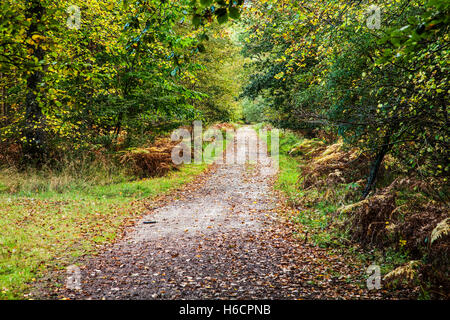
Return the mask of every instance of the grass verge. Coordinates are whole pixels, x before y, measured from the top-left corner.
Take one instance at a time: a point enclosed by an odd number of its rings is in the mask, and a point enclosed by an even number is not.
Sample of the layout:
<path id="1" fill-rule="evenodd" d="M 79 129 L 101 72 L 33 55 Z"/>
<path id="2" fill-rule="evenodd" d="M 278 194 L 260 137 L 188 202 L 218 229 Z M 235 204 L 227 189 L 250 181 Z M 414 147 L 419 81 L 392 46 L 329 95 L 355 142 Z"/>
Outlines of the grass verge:
<path id="1" fill-rule="evenodd" d="M 184 165 L 177 171 L 170 172 L 168 176 L 102 186 L 96 186 L 82 190 L 73 190 L 63 193 L 49 191 L 33 194 L 29 191 L 24 194 L 0 194 L 0 299 L 20 299 L 27 298 L 26 292 L 30 285 L 44 272 L 52 268 L 64 268 L 79 256 L 94 252 L 98 246 L 114 240 L 119 236 L 123 226 L 143 212 L 143 199 L 151 198 L 177 188 L 191 181 L 207 168 L 206 164 Z"/>

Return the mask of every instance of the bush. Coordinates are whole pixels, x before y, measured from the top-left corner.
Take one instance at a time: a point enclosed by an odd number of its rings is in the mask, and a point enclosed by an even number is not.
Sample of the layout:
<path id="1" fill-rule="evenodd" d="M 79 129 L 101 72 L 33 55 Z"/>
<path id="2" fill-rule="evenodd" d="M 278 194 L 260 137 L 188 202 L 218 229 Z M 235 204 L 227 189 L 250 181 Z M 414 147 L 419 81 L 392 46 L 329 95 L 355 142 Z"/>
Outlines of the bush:
<path id="1" fill-rule="evenodd" d="M 173 162 L 171 158 L 172 149 L 179 143 L 166 138 L 162 138 L 155 141 L 153 145 L 147 148 L 137 148 L 129 149 L 120 159 L 121 163 L 128 165 L 131 169 L 132 173 L 142 178 L 156 176 L 161 176 L 177 167 Z"/>
<path id="2" fill-rule="evenodd" d="M 386 276 L 386 281 L 405 282 L 409 284 L 420 284 L 417 278 L 421 277 L 428 282 L 421 285 L 430 285 L 434 291 L 443 294 L 448 294 L 450 288 L 448 263 L 449 253 L 449 247 L 448 208 L 445 203 L 438 202 L 424 195 L 430 187 L 431 182 L 408 178 L 394 180 L 390 185 L 377 191 L 372 197 L 348 206 L 343 207 L 339 211 L 348 216 L 347 227 L 353 240 L 357 241 L 366 247 L 376 247 L 384 250 L 390 248 L 407 253 L 410 259 L 414 259 L 407 264 L 399 267 Z"/>

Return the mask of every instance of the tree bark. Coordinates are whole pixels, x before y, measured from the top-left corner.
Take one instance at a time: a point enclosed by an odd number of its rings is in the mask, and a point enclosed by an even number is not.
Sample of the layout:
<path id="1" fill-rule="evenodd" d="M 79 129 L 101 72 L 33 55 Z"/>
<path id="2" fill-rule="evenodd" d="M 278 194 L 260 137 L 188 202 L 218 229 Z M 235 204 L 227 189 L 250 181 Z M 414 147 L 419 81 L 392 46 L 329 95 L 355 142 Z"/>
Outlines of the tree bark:
<path id="1" fill-rule="evenodd" d="M 377 176 L 382 162 L 385 156 L 388 152 L 390 147 L 389 143 L 390 141 L 390 134 L 388 134 L 384 137 L 383 142 L 383 144 L 381 148 L 378 152 L 375 159 L 372 164 L 371 167 L 367 183 L 362 195 L 362 198 L 365 199 L 368 195 L 373 187 L 376 181 Z"/>

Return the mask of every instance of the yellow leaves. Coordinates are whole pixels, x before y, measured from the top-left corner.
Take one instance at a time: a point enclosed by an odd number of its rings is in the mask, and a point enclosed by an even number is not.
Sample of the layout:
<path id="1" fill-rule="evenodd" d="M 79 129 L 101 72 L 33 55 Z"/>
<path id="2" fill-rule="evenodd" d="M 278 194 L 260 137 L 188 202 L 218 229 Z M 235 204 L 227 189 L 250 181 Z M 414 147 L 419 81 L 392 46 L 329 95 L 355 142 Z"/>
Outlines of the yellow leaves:
<path id="1" fill-rule="evenodd" d="M 281 72 L 279 73 L 273 77 L 278 80 L 282 78 L 284 78 L 282 77 L 286 74 L 283 72 Z"/>
<path id="2" fill-rule="evenodd" d="M 282 56 L 274 61 L 279 62 L 283 62 L 287 61 L 287 60 L 286 56 Z"/>
<path id="3" fill-rule="evenodd" d="M 34 42 L 38 43 L 45 40 L 47 38 L 43 36 L 38 34 L 36 34 L 31 37 L 33 41 L 36 41 Z"/>

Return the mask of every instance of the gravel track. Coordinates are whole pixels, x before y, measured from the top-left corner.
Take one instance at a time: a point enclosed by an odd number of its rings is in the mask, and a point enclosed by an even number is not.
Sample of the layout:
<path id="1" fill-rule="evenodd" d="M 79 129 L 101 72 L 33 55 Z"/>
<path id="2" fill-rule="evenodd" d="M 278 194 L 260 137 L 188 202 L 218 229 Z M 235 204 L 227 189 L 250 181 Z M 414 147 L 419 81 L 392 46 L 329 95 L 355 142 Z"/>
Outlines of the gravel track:
<path id="1" fill-rule="evenodd" d="M 279 204 L 271 185 L 276 170 L 263 147 L 255 151 L 260 159 L 254 164 L 245 163 L 241 157 L 243 145 L 235 144 L 239 163 L 231 164 L 217 164 L 202 182 L 196 182 L 174 194 L 171 200 L 151 210 L 127 232 L 125 237 L 96 256 L 84 258 L 82 262 L 82 290 L 61 289 L 57 296 L 74 299 L 335 299 L 390 298 L 384 290 L 373 293 L 360 286 L 356 280 L 364 272 L 361 267 L 345 258 L 320 248 L 294 240 L 290 227 L 277 216 Z M 237 130 L 236 138 L 247 138 L 252 143 L 258 141 L 255 131 L 247 126 Z M 149 221 L 157 223 L 144 224 Z"/>

